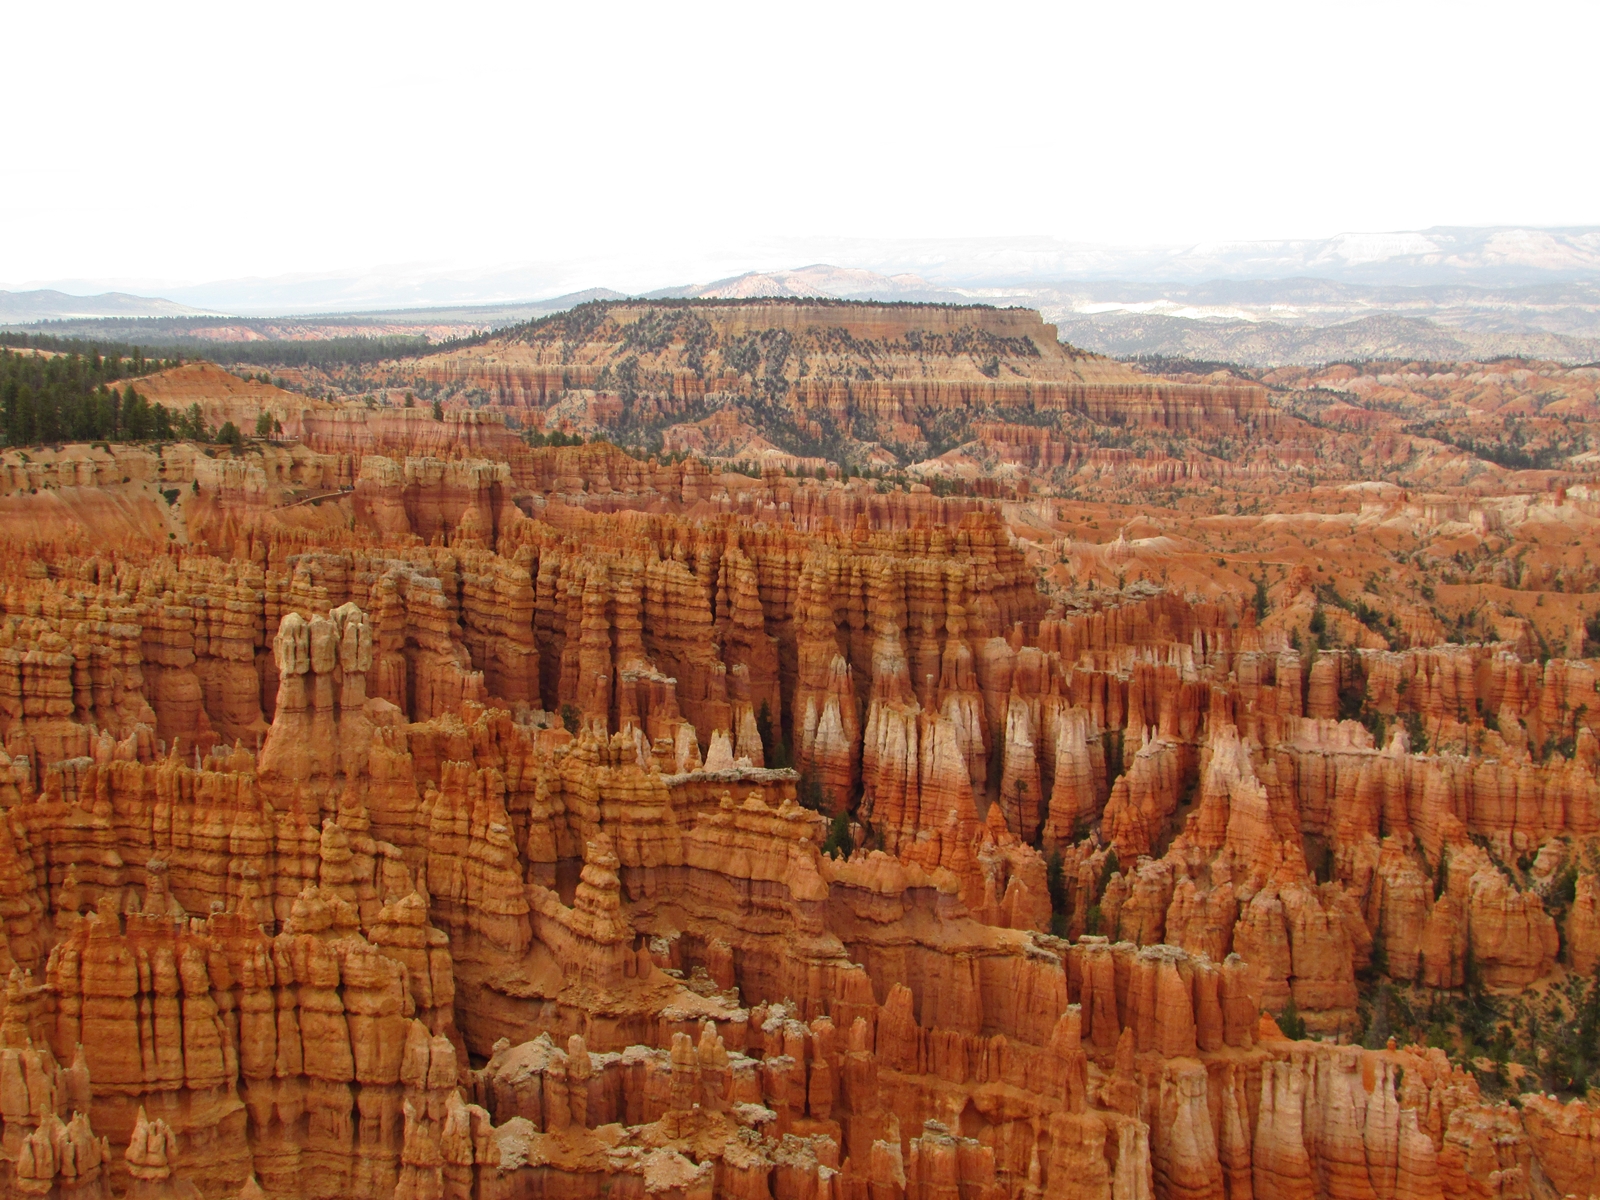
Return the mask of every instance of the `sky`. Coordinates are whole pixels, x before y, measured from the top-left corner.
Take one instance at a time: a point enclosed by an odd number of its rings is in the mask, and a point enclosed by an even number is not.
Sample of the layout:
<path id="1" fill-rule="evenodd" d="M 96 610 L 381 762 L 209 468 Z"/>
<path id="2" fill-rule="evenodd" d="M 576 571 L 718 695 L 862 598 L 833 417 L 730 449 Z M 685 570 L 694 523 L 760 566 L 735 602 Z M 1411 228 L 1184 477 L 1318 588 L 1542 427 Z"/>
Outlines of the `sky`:
<path id="1" fill-rule="evenodd" d="M 429 269 L 548 263 L 563 285 L 655 286 L 810 263 L 830 250 L 885 239 L 1040 237 L 1118 245 L 1183 244 L 1465 224 L 1600 224 L 1592 48 L 1600 42 L 1600 5 L 1592 3 L 965 3 L 383 3 L 57 3 L 9 6 L 0 98 L 10 145 L 0 162 L 0 288 L 66 283 L 133 289 L 410 264 Z"/>

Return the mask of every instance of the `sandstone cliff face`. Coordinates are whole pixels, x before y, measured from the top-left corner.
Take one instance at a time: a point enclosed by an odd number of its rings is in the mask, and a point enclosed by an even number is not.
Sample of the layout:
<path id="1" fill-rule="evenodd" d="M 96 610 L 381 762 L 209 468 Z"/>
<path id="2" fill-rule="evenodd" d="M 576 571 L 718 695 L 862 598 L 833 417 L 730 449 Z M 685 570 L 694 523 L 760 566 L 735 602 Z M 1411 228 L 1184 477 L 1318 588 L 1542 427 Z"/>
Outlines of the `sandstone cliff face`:
<path id="1" fill-rule="evenodd" d="M 491 487 L 484 500 L 449 499 L 442 466 L 414 477 L 437 498 L 403 500 L 381 520 L 453 546 L 410 549 L 408 563 L 356 551 L 285 554 L 265 544 L 260 564 L 171 557 L 149 585 L 119 567 L 90 573 L 92 605 L 33 583 L 6 603 L 31 614 L 5 627 L 18 650 L 3 737 L 40 788 L 35 762 L 129 760 L 261 745 L 260 777 L 274 805 L 310 792 L 319 812 L 332 812 L 337 793 L 365 775 L 369 727 L 430 718 L 495 695 L 541 726 L 563 705 L 605 730 L 637 728 L 650 757 L 692 768 L 726 735 L 725 767 L 786 752 L 830 809 L 860 793 L 860 816 L 887 851 L 958 873 L 966 900 L 1005 923 L 1046 924 L 1032 841 L 1066 852 L 1091 829 L 1124 861 L 1123 882 L 1086 878 L 1067 905 L 1068 928 L 1083 929 L 1088 907 L 1136 942 L 1173 938 L 1226 954 L 1238 922 L 1280 1000 L 1298 977 L 1297 1003 L 1344 1021 L 1354 1005 L 1349 977 L 1381 938 L 1398 978 L 1457 983 L 1471 953 L 1494 985 L 1517 985 L 1550 971 L 1559 935 L 1530 884 L 1504 868 L 1553 836 L 1584 836 L 1600 821 L 1587 726 L 1572 760 L 1484 762 L 1407 753 L 1403 741 L 1378 749 L 1355 726 L 1299 716 L 1298 665 L 1235 649 L 1226 611 L 1163 599 L 1065 619 L 1044 616 L 993 525 L 971 515 L 955 530 L 874 531 L 865 512 L 852 533 L 800 540 L 655 516 L 635 536 L 612 518 L 567 511 L 563 528 L 528 519 Z M 288 672 L 267 647 L 284 614 L 343 606 L 364 605 L 362 671 Z M 1495 656 L 1475 667 L 1510 724 L 1580 710 L 1590 675 L 1550 668 L 1533 678 Z M 1310 886 L 1302 836 L 1323 840 L 1338 889 L 1327 895 Z M 1587 961 L 1588 890 L 1568 918 L 1573 955 Z M 1025 844 L 1006 851 L 983 816 L 993 787 L 1004 832 Z M 1391 657 L 1372 660 L 1368 686 L 1381 698 Z M 274 738 L 266 730 L 282 702 L 293 720 Z M 1429 688 L 1417 683 L 1404 695 L 1430 712 Z M 1163 867 L 1131 868 L 1169 843 Z M 1447 893 L 1426 886 L 1450 858 Z"/>
<path id="2" fill-rule="evenodd" d="M 581 395 L 591 415 L 618 416 L 623 408 L 668 417 L 711 399 L 778 387 L 801 421 L 870 419 L 898 442 L 918 439 L 940 412 L 1020 407 L 1074 414 L 1099 422 L 1212 433 L 1271 428 L 1277 417 L 1256 384 L 1189 384 L 1155 380 L 1120 364 L 1062 346 L 1053 328 L 1026 310 L 951 309 L 932 305 L 856 310 L 820 304 L 759 302 L 694 309 L 631 303 L 594 305 L 536 324 L 485 346 L 424 359 L 414 371 L 422 386 L 479 389 L 505 409 L 559 411 Z"/>
<path id="3" fill-rule="evenodd" d="M 1157 596 L 1069 607 L 1041 594 L 1026 550 L 985 504 L 639 462 L 605 446 L 549 451 L 494 444 L 496 423 L 460 419 L 456 447 L 419 414 L 365 426 L 307 417 L 347 496 L 336 536 L 246 506 L 212 548 L 89 554 L 62 544 L 0 567 L 0 967 L 10 975 L 0 1019 L 0 1186 L 17 1195 L 519 1196 L 618 1193 L 795 1197 L 1379 1197 L 1593 1190 L 1595 1113 L 1581 1101 L 1493 1104 L 1440 1052 L 1288 1041 L 1270 1019 L 1291 1001 L 1315 1033 L 1352 1039 L 1366 973 L 1428 987 L 1513 989 L 1593 968 L 1600 940 L 1590 845 L 1600 826 L 1594 671 L 1579 661 L 1536 664 L 1488 646 L 1358 653 L 1366 701 L 1400 726 L 1383 744 L 1339 712 L 1356 673 L 1346 656 L 1302 657 L 1269 640 L 1237 604 Z M 256 486 L 195 463 L 202 492 Z M 1412 750 L 1404 715 L 1422 719 L 1441 752 Z"/>

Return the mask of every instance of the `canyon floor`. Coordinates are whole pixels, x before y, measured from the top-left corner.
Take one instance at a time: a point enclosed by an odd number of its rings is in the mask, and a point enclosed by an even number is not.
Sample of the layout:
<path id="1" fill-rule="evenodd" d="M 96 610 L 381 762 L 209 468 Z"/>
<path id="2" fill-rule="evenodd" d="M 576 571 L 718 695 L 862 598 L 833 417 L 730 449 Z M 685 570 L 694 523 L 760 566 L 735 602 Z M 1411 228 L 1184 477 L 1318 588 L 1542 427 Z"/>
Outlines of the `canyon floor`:
<path id="1" fill-rule="evenodd" d="M 0 1194 L 22 1196 L 844 1200 L 1444 1200 L 1549 1200 L 1600 1195 L 1600 369 L 1516 359 L 1266 368 L 1152 359 L 1140 368 L 1070 348 L 1031 310 L 909 304 L 702 301 L 593 303 L 428 355 L 347 368 L 184 365 L 132 381 L 148 400 L 261 438 L 27 446 L 0 452 L 0 1122 Z"/>

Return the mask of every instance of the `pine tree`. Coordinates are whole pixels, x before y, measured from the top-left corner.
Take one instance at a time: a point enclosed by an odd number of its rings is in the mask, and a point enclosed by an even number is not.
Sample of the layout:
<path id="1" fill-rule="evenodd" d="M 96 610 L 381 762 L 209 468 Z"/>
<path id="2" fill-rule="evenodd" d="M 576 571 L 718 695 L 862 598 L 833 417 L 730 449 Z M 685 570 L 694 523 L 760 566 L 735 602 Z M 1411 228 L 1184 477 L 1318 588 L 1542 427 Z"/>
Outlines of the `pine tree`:
<path id="1" fill-rule="evenodd" d="M 192 403 L 186 411 L 178 415 L 175 423 L 178 434 L 183 437 L 195 441 L 208 440 L 209 432 L 205 423 L 203 411 L 198 403 Z"/>
<path id="2" fill-rule="evenodd" d="M 122 421 L 127 439 L 131 441 L 140 441 L 149 438 L 152 432 L 151 411 L 147 400 L 136 392 L 132 384 L 128 384 L 124 392 L 122 403 Z"/>
<path id="3" fill-rule="evenodd" d="M 849 813 L 842 811 L 833 818 L 822 848 L 822 852 L 836 858 L 841 857 L 848 859 L 855 848 Z"/>
<path id="4" fill-rule="evenodd" d="M 8 414 L 8 429 L 12 431 L 10 440 L 13 445 L 28 445 L 34 442 L 37 425 L 35 392 L 31 385 L 25 382 L 20 384 L 16 396 L 14 417 Z"/>
<path id="5" fill-rule="evenodd" d="M 61 435 L 60 406 L 60 384 L 53 382 L 37 394 L 35 406 L 33 440 L 40 442 L 54 442 L 60 440 Z"/>
<path id="6" fill-rule="evenodd" d="M 1052 932 L 1060 936 L 1066 936 L 1065 924 L 1069 906 L 1069 898 L 1063 860 L 1059 849 L 1054 849 L 1047 860 L 1047 890 L 1052 904 Z"/>

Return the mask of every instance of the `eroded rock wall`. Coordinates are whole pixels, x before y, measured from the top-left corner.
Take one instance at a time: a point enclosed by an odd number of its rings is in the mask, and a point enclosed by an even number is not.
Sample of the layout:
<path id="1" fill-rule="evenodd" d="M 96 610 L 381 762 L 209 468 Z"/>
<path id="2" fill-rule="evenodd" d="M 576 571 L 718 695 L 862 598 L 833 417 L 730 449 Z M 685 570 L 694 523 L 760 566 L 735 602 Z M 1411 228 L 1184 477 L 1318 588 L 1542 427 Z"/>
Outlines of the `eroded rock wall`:
<path id="1" fill-rule="evenodd" d="M 781 480 L 714 479 L 692 464 L 641 464 L 608 448 L 435 458 L 409 417 L 351 473 L 351 527 L 328 543 L 242 518 L 221 555 L 177 547 L 145 557 L 57 547 L 0 568 L 0 965 L 10 976 L 0 1020 L 0 1185 L 19 1195 L 521 1196 L 579 1195 L 1219 1197 L 1584 1194 L 1594 1170 L 1592 1105 L 1493 1102 L 1439 1051 L 1289 1041 L 1271 1019 L 1291 1003 L 1314 1032 L 1347 1042 L 1360 1031 L 1359 984 L 1368 971 L 1424 988 L 1520 988 L 1594 968 L 1600 934 L 1591 846 L 1600 826 L 1594 669 L 1582 660 L 1528 661 L 1507 645 L 1299 654 L 1268 638 L 1237 604 L 1161 596 L 1052 605 L 996 513 L 982 504 Z M 1394 723 L 1385 743 L 1342 714 L 1354 699 Z"/>

